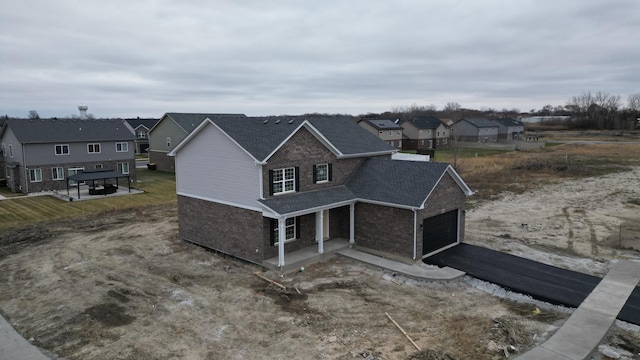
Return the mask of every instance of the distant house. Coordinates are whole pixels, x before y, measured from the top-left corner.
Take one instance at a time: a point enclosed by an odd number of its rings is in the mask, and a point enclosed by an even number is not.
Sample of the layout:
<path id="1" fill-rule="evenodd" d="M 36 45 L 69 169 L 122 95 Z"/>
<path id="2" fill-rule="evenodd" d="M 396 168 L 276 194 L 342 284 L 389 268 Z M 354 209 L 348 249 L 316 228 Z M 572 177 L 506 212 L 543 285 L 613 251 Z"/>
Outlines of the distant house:
<path id="1" fill-rule="evenodd" d="M 499 118 L 491 121 L 498 126 L 498 139 L 500 140 L 513 141 L 524 140 L 524 124 L 517 120 L 510 118 Z"/>
<path id="2" fill-rule="evenodd" d="M 184 139 L 206 118 L 214 119 L 217 118 L 232 118 L 247 117 L 242 114 L 213 114 L 191 113 L 166 113 L 160 119 L 148 132 L 149 142 L 149 146 L 148 150 L 149 156 L 149 162 L 156 164 L 156 169 L 163 171 L 174 172 L 175 168 L 174 159 L 166 155 L 172 150 Z"/>
<path id="3" fill-rule="evenodd" d="M 465 118 L 453 124 L 451 133 L 452 137 L 455 137 L 458 141 L 469 142 L 494 143 L 497 142 L 498 136 L 498 125 L 487 119 L 483 118 Z"/>
<path id="4" fill-rule="evenodd" d="M 358 124 L 371 133 L 375 135 L 397 149 L 401 149 L 403 145 L 402 143 L 403 135 L 403 128 L 394 121 L 390 120 L 377 120 L 363 119 L 358 121 Z"/>
<path id="5" fill-rule="evenodd" d="M 464 217 L 465 197 L 473 193 L 448 163 L 394 160 L 390 158 L 397 150 L 348 118 L 337 117 L 302 116 L 269 118 L 207 118 L 168 155 L 175 156 L 180 238 L 263 266 L 267 260 L 275 258 L 280 268 L 290 261 L 288 253 L 305 248 L 315 249 L 323 254 L 324 242 L 334 239 L 346 240 L 361 249 L 368 249 L 415 261 L 461 242 L 464 236 Z"/>
<path id="6" fill-rule="evenodd" d="M 153 126 L 160 120 L 158 119 L 143 119 L 139 118 L 125 119 L 134 130 L 135 132 L 135 154 L 146 154 L 149 147 L 149 142 L 148 133 Z"/>
<path id="7" fill-rule="evenodd" d="M 102 169 L 110 169 L 135 179 L 134 133 L 127 122 L 120 120 L 39 119 L 35 120 L 7 119 L 0 131 L 0 141 L 2 148 L 2 159 L 7 185 L 13 192 L 31 193 L 35 192 L 66 189 L 68 176 L 87 170 Z"/>
<path id="8" fill-rule="evenodd" d="M 447 148 L 449 145 L 449 130 L 445 124 L 438 118 L 434 116 L 427 116 L 425 117 L 418 117 L 399 123 L 403 128 L 403 133 L 404 137 L 403 144 L 403 149 L 410 150 L 423 150 L 441 148 Z"/>

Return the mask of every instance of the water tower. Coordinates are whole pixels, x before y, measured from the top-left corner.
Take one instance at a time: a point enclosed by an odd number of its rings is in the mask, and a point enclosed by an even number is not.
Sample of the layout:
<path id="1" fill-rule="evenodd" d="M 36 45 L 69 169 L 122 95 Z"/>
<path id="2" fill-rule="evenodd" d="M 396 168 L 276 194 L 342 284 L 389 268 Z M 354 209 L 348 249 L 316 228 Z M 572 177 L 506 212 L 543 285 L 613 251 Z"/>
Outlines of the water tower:
<path id="1" fill-rule="evenodd" d="M 87 110 L 88 110 L 88 106 L 84 105 L 80 105 L 79 107 L 78 105 L 78 109 L 80 113 L 80 119 L 84 120 L 87 119 L 88 119 Z"/>

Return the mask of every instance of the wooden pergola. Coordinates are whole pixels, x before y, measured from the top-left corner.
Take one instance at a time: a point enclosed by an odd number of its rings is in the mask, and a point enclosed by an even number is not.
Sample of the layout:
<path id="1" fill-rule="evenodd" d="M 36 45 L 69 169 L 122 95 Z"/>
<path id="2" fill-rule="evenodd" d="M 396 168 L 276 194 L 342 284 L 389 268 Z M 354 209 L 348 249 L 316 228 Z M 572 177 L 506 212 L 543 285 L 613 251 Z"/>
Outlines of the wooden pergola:
<path id="1" fill-rule="evenodd" d="M 117 172 L 119 171 L 98 169 L 99 170 L 90 170 L 79 172 L 78 173 L 67 177 L 66 181 L 67 189 L 67 195 L 69 195 L 70 181 L 75 181 L 78 195 L 78 199 L 80 199 L 80 182 L 91 182 L 90 191 L 90 195 L 105 195 L 116 192 L 118 188 L 118 179 L 127 177 L 128 189 L 129 193 L 131 189 L 130 182 L 130 175 Z M 102 189 L 97 191 L 96 180 L 102 180 Z M 115 179 L 115 186 L 106 183 L 111 179 Z M 94 192 L 92 194 L 92 188 Z"/>

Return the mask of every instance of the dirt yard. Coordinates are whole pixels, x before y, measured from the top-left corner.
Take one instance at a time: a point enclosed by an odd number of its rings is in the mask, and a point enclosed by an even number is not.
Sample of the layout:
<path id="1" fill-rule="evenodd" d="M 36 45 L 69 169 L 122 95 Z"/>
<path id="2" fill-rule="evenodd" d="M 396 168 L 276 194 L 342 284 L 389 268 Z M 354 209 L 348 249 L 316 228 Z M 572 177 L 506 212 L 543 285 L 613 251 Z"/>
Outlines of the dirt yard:
<path id="1" fill-rule="evenodd" d="M 177 240 L 176 205 L 110 213 L 99 217 L 50 223 L 0 233 L 0 313 L 25 337 L 55 359 L 423 359 L 436 360 L 469 359 L 502 359 L 524 351 L 552 334 L 571 311 L 514 296 L 469 278 L 451 283 L 420 282 L 340 258 L 306 268 L 304 272 L 282 277 L 275 273 L 264 274 L 288 287 L 284 292 L 251 274 L 259 268 Z M 609 261 L 621 258 L 640 259 L 640 204 L 632 199 L 640 199 L 640 169 L 601 177 L 566 181 L 520 195 L 508 195 L 484 203 L 467 212 L 467 241 L 583 271 L 603 275 Z M 619 323 L 604 342 L 630 359 L 640 352 L 640 327 Z M 385 316 L 388 312 L 423 350 L 418 352 Z"/>

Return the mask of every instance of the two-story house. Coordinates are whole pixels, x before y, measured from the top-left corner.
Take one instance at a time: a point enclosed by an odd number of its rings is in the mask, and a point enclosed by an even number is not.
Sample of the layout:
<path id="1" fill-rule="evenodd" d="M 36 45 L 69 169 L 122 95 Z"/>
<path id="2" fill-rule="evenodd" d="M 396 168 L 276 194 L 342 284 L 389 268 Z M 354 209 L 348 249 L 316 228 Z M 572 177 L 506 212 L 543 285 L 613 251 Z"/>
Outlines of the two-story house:
<path id="1" fill-rule="evenodd" d="M 133 130 L 124 120 L 39 119 L 35 120 L 7 119 L 0 132 L 0 142 L 2 149 L 7 186 L 14 192 L 29 193 L 54 190 L 62 190 L 67 188 L 67 177 L 85 170 L 96 169 L 111 169 L 135 179 L 134 136 Z"/>
<path id="2" fill-rule="evenodd" d="M 498 136 L 498 126 L 490 120 L 483 118 L 465 118 L 455 123 L 452 127 L 451 134 L 457 141 L 470 142 L 493 143 L 497 142 Z"/>
<path id="3" fill-rule="evenodd" d="M 392 146 L 397 149 L 401 149 L 403 145 L 402 141 L 403 139 L 403 128 L 394 121 L 384 119 L 380 120 L 362 119 L 357 122 L 358 124 L 371 133 L 375 135 Z"/>
<path id="4" fill-rule="evenodd" d="M 524 124 L 517 120 L 510 118 L 501 118 L 493 120 L 493 123 L 498 126 L 498 139 L 506 141 L 518 141 L 524 139 Z"/>
<path id="5" fill-rule="evenodd" d="M 160 120 L 156 119 L 142 118 L 144 119 L 139 118 L 135 118 L 125 119 L 133 129 L 135 133 L 135 154 L 146 154 L 149 147 L 149 142 L 148 133 L 153 126 Z"/>
<path id="6" fill-rule="evenodd" d="M 166 156 L 184 139 L 206 118 L 214 119 L 219 118 L 230 118 L 247 117 L 242 114 L 213 114 L 191 113 L 178 113 L 170 112 L 163 115 L 160 119 L 148 132 L 149 144 L 148 152 L 149 154 L 149 162 L 156 165 L 157 170 L 171 172 L 175 172 L 175 167 L 174 158 Z"/>
<path id="7" fill-rule="evenodd" d="M 391 155 L 397 150 L 345 117 L 296 117 L 206 119 L 168 155 L 175 157 L 180 238 L 258 264 L 277 256 L 279 266 L 285 266 L 287 252 L 314 246 L 320 254 L 323 250 L 323 242 L 335 238 L 345 239 L 363 249 L 371 249 L 418 261 L 425 256 L 462 241 L 464 234 L 464 216 L 465 196 L 472 192 L 449 164 L 391 160 Z"/>
<path id="8" fill-rule="evenodd" d="M 408 150 L 424 150 L 440 148 L 447 148 L 449 145 L 449 130 L 445 124 L 438 118 L 434 116 L 426 116 L 422 117 L 416 117 L 412 119 L 404 121 L 400 123 L 403 129 L 404 138 L 403 143 L 403 149 Z"/>

